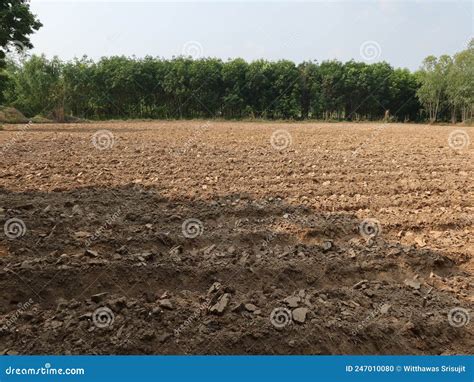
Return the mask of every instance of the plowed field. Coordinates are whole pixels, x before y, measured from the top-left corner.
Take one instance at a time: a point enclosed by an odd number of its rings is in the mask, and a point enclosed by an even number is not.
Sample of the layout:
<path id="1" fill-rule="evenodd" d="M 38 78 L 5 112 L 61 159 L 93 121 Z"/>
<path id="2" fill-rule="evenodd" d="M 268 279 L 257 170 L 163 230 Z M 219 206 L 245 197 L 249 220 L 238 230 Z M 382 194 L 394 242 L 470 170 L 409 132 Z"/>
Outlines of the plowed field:
<path id="1" fill-rule="evenodd" d="M 473 317 L 473 234 L 474 200 L 472 127 L 386 124 L 258 123 L 205 121 L 157 122 L 115 122 L 68 125 L 10 125 L 0 132 L 0 225 L 0 353 L 13 354 L 448 354 L 472 352 L 474 342 Z"/>

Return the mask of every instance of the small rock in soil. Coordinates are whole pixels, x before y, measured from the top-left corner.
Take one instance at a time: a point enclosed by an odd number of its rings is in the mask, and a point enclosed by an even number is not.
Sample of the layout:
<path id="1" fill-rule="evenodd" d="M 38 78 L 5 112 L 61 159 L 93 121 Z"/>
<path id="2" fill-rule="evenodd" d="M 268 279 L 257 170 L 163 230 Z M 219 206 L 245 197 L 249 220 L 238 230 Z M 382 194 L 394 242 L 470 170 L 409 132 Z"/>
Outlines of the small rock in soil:
<path id="1" fill-rule="evenodd" d="M 174 309 L 173 305 L 169 299 L 162 299 L 164 300 L 160 300 L 159 303 L 160 307 L 170 310 Z"/>
<path id="2" fill-rule="evenodd" d="M 89 257 L 95 258 L 99 257 L 99 253 L 97 251 L 89 250 L 91 249 L 86 249 L 84 253 L 84 255 L 88 256 Z"/>
<path id="3" fill-rule="evenodd" d="M 296 308 L 299 306 L 300 298 L 295 296 L 291 296 L 286 298 L 283 300 L 290 308 Z"/>
<path id="4" fill-rule="evenodd" d="M 387 304 L 383 304 L 380 309 L 380 312 L 383 314 L 387 314 L 389 310 L 391 307 L 391 305 Z"/>
<path id="5" fill-rule="evenodd" d="M 256 312 L 254 311 L 258 310 L 257 306 L 253 305 L 255 304 L 248 303 L 246 304 L 245 305 L 245 309 L 250 312 Z"/>
<path id="6" fill-rule="evenodd" d="M 161 343 L 163 343 L 167 341 L 171 336 L 172 338 L 172 334 L 170 333 L 165 333 L 163 334 L 158 337 L 158 341 Z"/>
<path id="7" fill-rule="evenodd" d="M 210 313 L 220 315 L 224 313 L 224 311 L 228 304 L 230 300 L 230 296 L 232 296 L 228 293 L 224 293 L 219 299 L 217 303 L 210 308 Z"/>
<path id="8" fill-rule="evenodd" d="M 322 248 L 324 252 L 331 250 L 333 247 L 333 242 L 331 241 L 324 241 L 322 245 Z"/>
<path id="9" fill-rule="evenodd" d="M 89 234 L 91 233 L 84 231 L 77 231 L 73 234 L 77 237 L 75 238 L 85 238 L 91 235 Z"/>
<path id="10" fill-rule="evenodd" d="M 293 310 L 292 314 L 293 318 L 293 322 L 294 321 L 301 324 L 305 322 L 306 318 L 306 316 L 309 310 L 306 308 L 298 308 L 294 310 Z"/>
<path id="11" fill-rule="evenodd" d="M 406 285 L 412 288 L 417 290 L 420 289 L 421 285 L 421 283 L 417 280 L 411 279 L 407 279 L 404 281 L 405 285 Z"/>
<path id="12" fill-rule="evenodd" d="M 208 295 L 209 295 L 218 291 L 221 287 L 222 286 L 221 283 L 217 282 L 214 282 L 211 286 L 208 291 Z"/>
<path id="13" fill-rule="evenodd" d="M 353 285 L 353 289 L 357 289 L 362 287 L 364 284 L 368 283 L 368 280 L 362 280 Z"/>

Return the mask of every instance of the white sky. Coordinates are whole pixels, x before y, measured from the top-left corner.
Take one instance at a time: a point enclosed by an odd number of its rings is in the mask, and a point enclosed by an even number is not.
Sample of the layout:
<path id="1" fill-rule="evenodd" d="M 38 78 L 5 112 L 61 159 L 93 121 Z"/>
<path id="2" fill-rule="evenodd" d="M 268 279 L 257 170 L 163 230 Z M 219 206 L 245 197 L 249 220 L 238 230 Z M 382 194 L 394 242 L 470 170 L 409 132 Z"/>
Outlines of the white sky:
<path id="1" fill-rule="evenodd" d="M 299 2 L 291 1 L 269 2 L 243 1 L 239 2 L 221 1 L 210 2 L 198 1 L 188 2 L 136 1 L 32 0 L 30 5 L 45 26 L 32 37 L 35 53 L 44 53 L 49 57 L 56 55 L 64 59 L 87 55 L 93 58 L 114 55 L 158 56 L 168 58 L 186 52 L 195 56 L 210 56 L 224 59 L 238 57 L 250 60 L 263 58 L 275 60 L 285 58 L 295 61 L 337 59 L 344 61 L 351 59 L 368 62 L 387 61 L 396 67 L 418 68 L 423 58 L 429 55 L 452 54 L 464 48 L 474 33 L 474 1 L 418 1 L 414 0 L 354 1 L 329 1 Z"/>

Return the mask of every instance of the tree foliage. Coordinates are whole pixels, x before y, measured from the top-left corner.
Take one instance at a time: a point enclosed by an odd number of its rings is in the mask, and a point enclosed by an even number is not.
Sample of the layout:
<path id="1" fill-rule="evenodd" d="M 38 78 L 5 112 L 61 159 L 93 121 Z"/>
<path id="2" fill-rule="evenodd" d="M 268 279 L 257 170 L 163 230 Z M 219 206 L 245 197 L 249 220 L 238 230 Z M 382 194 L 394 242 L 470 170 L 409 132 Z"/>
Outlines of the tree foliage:
<path id="1" fill-rule="evenodd" d="M 467 49 L 455 54 L 453 58 L 447 55 L 443 55 L 438 58 L 434 56 L 428 56 L 423 62 L 421 69 L 418 74 L 419 87 L 417 94 L 430 121 L 434 122 L 440 119 L 447 120 L 449 117 L 453 123 L 459 120 L 465 121 L 472 118 L 474 105 L 474 39 L 468 45 Z"/>
<path id="2" fill-rule="evenodd" d="M 32 48 L 29 36 L 40 28 L 42 25 L 38 20 L 35 15 L 31 13 L 28 0 L 2 0 L 0 3 L 0 65 L 4 65 L 5 53 L 13 49 L 20 50 Z"/>
<path id="3" fill-rule="evenodd" d="M 187 57 L 178 57 L 170 60 L 151 57 L 140 58 L 119 56 L 105 57 L 97 61 L 85 57 L 66 62 L 57 58 L 49 59 L 44 56 L 33 56 L 20 64 L 8 63 L 7 70 L 10 85 L 4 93 L 9 103 L 29 116 L 40 114 L 60 120 L 69 115 L 91 119 L 136 118 L 225 118 L 230 119 L 253 118 L 281 119 L 365 120 L 418 121 L 426 117 L 432 120 L 465 120 L 472 117 L 474 82 L 474 42 L 468 48 L 454 56 L 426 57 L 419 72 L 413 73 L 406 69 L 396 69 L 385 62 L 370 64 L 352 61 L 344 63 L 335 60 L 322 62 L 308 61 L 297 65 L 289 60 L 274 61 L 260 60 L 250 62 L 240 59 L 224 61 L 213 58 L 194 60 Z"/>
<path id="4" fill-rule="evenodd" d="M 13 50 L 22 51 L 32 47 L 29 37 L 33 32 L 39 29 L 42 25 L 30 11 L 29 5 L 27 0 L 2 0 L 0 3 L 0 103 L 4 100 L 3 96 L 9 85 L 9 76 L 2 70 L 5 66 L 5 61 L 6 53 Z"/>
<path id="5" fill-rule="evenodd" d="M 388 110 L 396 120 L 414 120 L 418 117 L 419 107 L 416 98 L 417 83 L 413 74 L 405 70 L 393 69 L 387 62 L 369 65 L 352 61 L 343 63 L 337 61 L 315 62 L 305 62 L 299 65 L 287 60 L 276 61 L 258 60 L 249 63 L 241 59 L 225 61 L 212 58 L 196 60 L 180 57 L 169 60 L 147 57 L 141 59 L 119 56 L 104 58 L 96 62 L 85 57 L 64 63 L 56 58 L 50 60 L 43 56 L 33 56 L 20 65 L 10 63 L 8 70 L 13 86 L 7 93 L 8 102 L 28 115 L 42 114 L 49 115 L 62 113 L 92 119 L 125 118 L 208 118 L 219 117 L 231 119 L 250 118 L 285 119 L 300 119 L 375 120 L 383 118 Z"/>

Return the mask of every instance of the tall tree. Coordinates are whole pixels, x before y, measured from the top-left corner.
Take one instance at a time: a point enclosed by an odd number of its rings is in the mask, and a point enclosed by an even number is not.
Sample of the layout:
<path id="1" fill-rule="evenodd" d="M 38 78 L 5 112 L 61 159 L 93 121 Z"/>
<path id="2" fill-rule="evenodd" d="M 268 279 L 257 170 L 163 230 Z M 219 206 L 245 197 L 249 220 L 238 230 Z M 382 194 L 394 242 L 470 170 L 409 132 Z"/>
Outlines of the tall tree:
<path id="1" fill-rule="evenodd" d="M 447 104 L 447 97 L 448 75 L 452 65 L 452 60 L 450 56 L 444 55 L 439 57 L 439 59 L 434 56 L 427 56 L 423 62 L 422 67 L 419 73 L 419 77 L 421 85 L 417 93 L 418 97 L 428 113 L 430 122 L 434 122 L 438 119 L 438 114 L 441 108 Z"/>
<path id="2" fill-rule="evenodd" d="M 320 116 L 322 111 L 321 94 L 321 80 L 319 70 L 319 65 L 315 62 L 303 62 L 298 67 L 300 72 L 301 110 L 301 119 L 316 118 Z"/>
<path id="3" fill-rule="evenodd" d="M 61 73 L 61 62 L 56 58 L 49 60 L 44 56 L 33 56 L 23 64 L 21 70 L 17 70 L 13 75 L 14 87 L 14 98 L 12 105 L 20 110 L 29 116 L 33 116 L 39 114 L 47 114 L 60 120 L 62 119 L 64 100 L 64 94 Z"/>
<path id="4" fill-rule="evenodd" d="M 39 29 L 42 25 L 34 14 L 30 10 L 29 0 L 2 0 L 0 3 L 0 65 L 5 65 L 5 61 L 6 52 L 13 50 L 21 50 L 31 48 L 33 47 L 30 41 L 30 35 Z"/>
<path id="5" fill-rule="evenodd" d="M 42 25 L 30 11 L 28 0 L 2 0 L 0 3 L 0 103 L 4 102 L 4 93 L 8 85 L 8 81 L 9 77 L 2 71 L 6 66 L 5 59 L 7 52 L 13 50 L 21 51 L 33 47 L 28 36 L 39 29 Z"/>
<path id="6" fill-rule="evenodd" d="M 472 117 L 474 105 L 474 39 L 472 39 L 467 49 L 457 53 L 454 57 L 453 63 L 448 74 L 447 89 L 446 88 L 448 102 L 451 107 L 451 120 L 453 123 L 457 122 L 459 112 L 463 122 Z"/>

